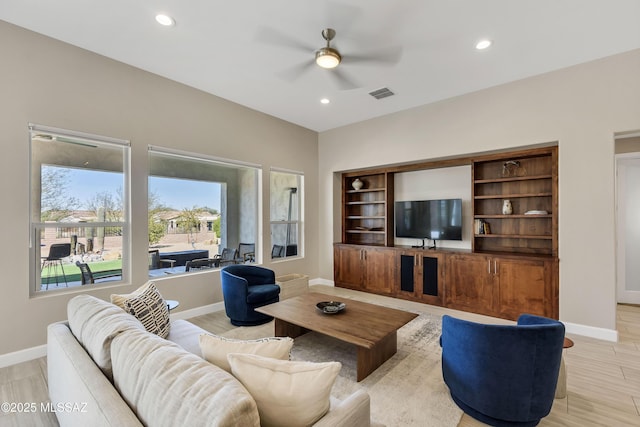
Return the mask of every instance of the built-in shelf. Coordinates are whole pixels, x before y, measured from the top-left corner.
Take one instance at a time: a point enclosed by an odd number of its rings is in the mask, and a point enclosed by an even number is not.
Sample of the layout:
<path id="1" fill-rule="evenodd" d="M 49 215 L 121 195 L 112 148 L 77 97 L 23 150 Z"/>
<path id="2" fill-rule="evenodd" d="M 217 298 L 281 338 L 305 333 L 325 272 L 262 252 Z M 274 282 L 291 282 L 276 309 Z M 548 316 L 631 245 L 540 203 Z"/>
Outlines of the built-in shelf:
<path id="1" fill-rule="evenodd" d="M 387 203 L 383 200 L 378 200 L 380 201 L 350 201 L 345 203 L 348 205 L 367 205 L 379 204 L 383 204 Z"/>
<path id="2" fill-rule="evenodd" d="M 474 198 L 478 200 L 487 199 L 512 199 L 516 198 L 537 197 L 550 197 L 554 194 L 550 192 L 542 192 L 540 193 L 516 193 L 498 194 L 474 196 Z"/>
<path id="3" fill-rule="evenodd" d="M 558 319 L 558 260 L 557 145 L 537 148 L 398 166 L 342 173 L 342 242 L 334 244 L 334 284 L 338 286 L 439 305 L 445 307 L 514 320 L 524 312 Z M 435 248 L 431 250 L 394 246 L 394 173 L 471 165 L 471 212 L 463 215 L 472 231 L 471 250 Z M 505 199 L 510 199 L 512 214 L 502 213 Z M 362 188 L 355 190 L 352 184 L 357 179 L 363 182 Z M 541 214 L 524 214 L 527 212 L 548 212 Z M 446 187 L 445 182 L 436 184 Z"/>
<path id="4" fill-rule="evenodd" d="M 346 193 L 350 194 L 357 193 L 377 192 L 383 191 L 387 190 L 384 188 L 363 188 L 365 189 L 355 190 L 346 190 Z"/>
<path id="5" fill-rule="evenodd" d="M 554 237 L 551 236 L 541 235 L 528 235 L 520 234 L 516 235 L 500 234 L 477 234 L 473 237 L 478 238 L 495 238 L 518 239 L 531 239 L 550 240 Z"/>
<path id="6" fill-rule="evenodd" d="M 474 215 L 474 218 L 479 219 L 492 219 L 490 218 L 503 219 L 516 218 L 521 219 L 525 218 L 529 219 L 544 218 L 551 218 L 554 216 L 551 214 L 532 214 L 528 215 L 522 214 L 513 214 L 509 215 L 499 214 L 493 214 L 491 215 Z"/>
<path id="7" fill-rule="evenodd" d="M 552 178 L 552 174 L 546 174 L 544 175 L 529 176 L 515 177 L 508 177 L 489 179 L 485 179 L 475 180 L 475 184 L 494 183 L 503 182 L 524 181 L 531 180 L 548 179 Z"/>
<path id="8" fill-rule="evenodd" d="M 533 254 L 557 256 L 557 146 L 495 155 L 479 158 L 473 160 L 472 194 L 474 230 L 485 228 L 490 231 L 486 234 L 475 234 L 473 240 L 473 252 L 504 252 L 516 254 Z M 506 215 L 501 212 L 506 199 L 511 202 L 513 213 Z M 547 211 L 547 214 L 524 215 L 529 211 Z"/>
<path id="9" fill-rule="evenodd" d="M 370 171 L 358 173 L 347 173 L 342 175 L 342 195 L 343 199 L 342 226 L 342 241 L 346 243 L 379 246 L 389 246 L 393 244 L 392 216 L 394 175 L 385 171 Z M 355 190 L 352 184 L 357 178 L 362 182 L 362 188 Z"/>

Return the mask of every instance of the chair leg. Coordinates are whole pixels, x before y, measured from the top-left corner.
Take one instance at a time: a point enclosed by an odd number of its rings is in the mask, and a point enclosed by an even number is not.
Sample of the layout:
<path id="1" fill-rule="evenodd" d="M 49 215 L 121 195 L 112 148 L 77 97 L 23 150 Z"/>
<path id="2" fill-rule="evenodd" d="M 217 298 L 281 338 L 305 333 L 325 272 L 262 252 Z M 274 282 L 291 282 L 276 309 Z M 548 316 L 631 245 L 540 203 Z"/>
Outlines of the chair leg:
<path id="1" fill-rule="evenodd" d="M 45 290 L 48 290 L 49 285 L 51 278 L 51 269 L 53 266 L 53 273 L 55 277 L 56 283 L 56 287 L 59 287 L 59 277 L 57 271 L 58 263 L 61 269 L 65 285 L 65 287 L 68 287 L 68 282 L 62 261 L 63 260 L 47 261 L 45 260 L 41 267 L 41 283 L 42 281 L 42 273 L 46 267 L 49 273 L 46 279 L 46 285 Z M 42 282 L 41 285 L 42 288 Z"/>
<path id="2" fill-rule="evenodd" d="M 45 260 L 42 265 L 41 270 L 41 282 L 42 280 L 42 273 L 46 267 L 49 273 L 47 276 L 46 281 L 46 286 L 45 290 L 48 290 L 49 283 L 51 275 L 50 274 L 51 263 L 49 261 Z M 42 283 L 41 286 L 42 288 Z"/>
<path id="3" fill-rule="evenodd" d="M 65 272 L 64 273 L 64 268 L 62 260 L 57 260 L 59 261 L 63 276 L 63 278 L 65 282 L 65 287 L 68 287 L 68 283 Z"/>

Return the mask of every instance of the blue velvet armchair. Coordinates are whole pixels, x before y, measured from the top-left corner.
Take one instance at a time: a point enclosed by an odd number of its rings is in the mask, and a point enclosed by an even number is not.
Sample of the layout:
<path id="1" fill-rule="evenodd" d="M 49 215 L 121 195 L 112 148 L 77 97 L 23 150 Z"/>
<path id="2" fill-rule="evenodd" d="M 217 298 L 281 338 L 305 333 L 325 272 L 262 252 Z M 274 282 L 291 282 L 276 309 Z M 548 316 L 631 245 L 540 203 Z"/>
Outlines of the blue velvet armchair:
<path id="1" fill-rule="evenodd" d="M 456 404 L 467 414 L 480 421 L 493 426 L 535 426 L 551 411 L 561 362 L 564 336 L 564 326 L 561 322 L 543 317 L 525 314 L 519 317 L 517 325 L 490 325 L 471 322 L 443 315 L 441 340 L 443 377 Z"/>
<path id="2" fill-rule="evenodd" d="M 280 287 L 275 282 L 275 275 L 272 270 L 258 266 L 240 264 L 225 266 L 221 271 L 221 282 L 226 314 L 233 325 L 244 326 L 259 325 L 270 321 L 273 317 L 254 311 L 255 308 L 280 301 L 279 300 Z"/>

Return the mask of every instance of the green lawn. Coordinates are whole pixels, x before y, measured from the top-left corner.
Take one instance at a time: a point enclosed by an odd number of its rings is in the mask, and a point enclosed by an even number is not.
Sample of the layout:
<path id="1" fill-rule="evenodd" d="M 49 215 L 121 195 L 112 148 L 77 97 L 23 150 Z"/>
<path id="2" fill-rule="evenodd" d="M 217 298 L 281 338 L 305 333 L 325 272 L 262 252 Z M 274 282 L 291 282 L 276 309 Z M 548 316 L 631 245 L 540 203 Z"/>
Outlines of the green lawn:
<path id="1" fill-rule="evenodd" d="M 93 274 L 97 277 L 99 277 L 99 273 L 104 271 L 122 269 L 122 261 L 121 259 L 115 260 L 95 262 L 88 263 L 89 266 Z M 64 272 L 66 276 L 67 282 L 81 282 L 80 276 L 81 278 L 80 269 L 74 264 L 64 264 Z M 52 267 L 47 267 L 42 272 L 42 276 L 43 282 L 46 278 L 50 278 L 49 282 L 55 281 L 56 277 L 54 273 L 56 270 Z M 58 267 L 57 273 L 59 280 L 63 280 L 62 273 Z"/>

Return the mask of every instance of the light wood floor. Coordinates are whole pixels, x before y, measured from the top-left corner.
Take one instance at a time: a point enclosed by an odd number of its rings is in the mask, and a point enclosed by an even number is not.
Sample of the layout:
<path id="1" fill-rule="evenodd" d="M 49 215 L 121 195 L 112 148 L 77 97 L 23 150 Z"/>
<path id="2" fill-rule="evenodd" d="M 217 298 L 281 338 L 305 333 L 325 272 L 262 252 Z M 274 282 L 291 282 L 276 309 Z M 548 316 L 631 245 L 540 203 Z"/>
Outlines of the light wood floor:
<path id="1" fill-rule="evenodd" d="M 567 398 L 556 399 L 550 415 L 541 421 L 540 426 L 573 426 L 577 427 L 592 426 L 640 426 L 640 306 L 619 305 L 617 312 L 617 326 L 619 333 L 619 342 L 614 343 L 568 334 L 576 345 L 564 351 L 567 370 Z M 47 402 L 46 357 L 0 369 L 0 402 L 34 402 L 40 410 L 40 402 Z M 338 288 L 322 286 L 312 286 L 314 291 L 327 293 L 346 299 L 351 298 L 421 313 L 448 314 L 471 320 L 492 323 L 502 323 L 506 321 L 468 313 Z M 0 411 L 0 427 L 46 426 L 58 426 L 55 415 L 38 411 L 31 414 L 8 414 Z M 234 328 L 222 311 L 190 319 L 194 323 L 214 333 L 222 333 Z M 483 424 L 465 415 L 458 426 L 464 427 L 483 426 Z"/>

